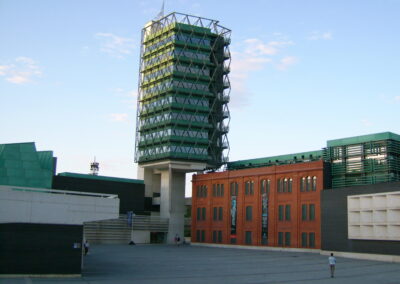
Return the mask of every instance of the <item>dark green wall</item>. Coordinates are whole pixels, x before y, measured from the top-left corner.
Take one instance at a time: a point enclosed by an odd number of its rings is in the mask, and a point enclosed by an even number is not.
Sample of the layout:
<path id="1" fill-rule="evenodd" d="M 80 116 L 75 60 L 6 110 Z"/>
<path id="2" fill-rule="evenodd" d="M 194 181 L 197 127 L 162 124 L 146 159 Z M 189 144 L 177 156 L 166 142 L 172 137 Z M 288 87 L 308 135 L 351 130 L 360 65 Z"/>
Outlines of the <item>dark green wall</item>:
<path id="1" fill-rule="evenodd" d="M 53 179 L 53 188 L 63 190 L 84 192 L 113 194 L 118 195 L 120 202 L 120 213 L 125 215 L 128 211 L 132 211 L 136 214 L 144 214 L 145 208 L 145 200 L 144 196 L 145 190 L 145 185 L 140 183 L 134 183 L 103 180 L 97 180 L 90 178 L 80 178 L 56 175 Z"/>
<path id="2" fill-rule="evenodd" d="M 81 274 L 81 270 L 82 252 L 81 248 L 74 248 L 74 243 L 82 244 L 83 229 L 83 225 L 66 225 L 44 224 L 20 223 L 2 223 L 0 226 L 0 274 Z"/>

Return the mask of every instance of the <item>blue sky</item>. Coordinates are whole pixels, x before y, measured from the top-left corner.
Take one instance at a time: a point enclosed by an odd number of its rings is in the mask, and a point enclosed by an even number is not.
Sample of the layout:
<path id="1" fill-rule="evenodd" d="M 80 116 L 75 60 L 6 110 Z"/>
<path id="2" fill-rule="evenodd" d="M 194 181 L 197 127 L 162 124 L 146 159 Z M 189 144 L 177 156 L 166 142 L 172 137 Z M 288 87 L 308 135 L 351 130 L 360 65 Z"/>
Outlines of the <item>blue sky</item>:
<path id="1" fill-rule="evenodd" d="M 231 100 L 230 107 L 231 115 L 229 139 L 230 143 L 230 161 L 322 149 L 327 140 L 386 131 L 400 133 L 400 36 L 400 1 L 393 0 L 279 1 L 208 1 L 166 0 L 165 13 L 176 11 L 219 20 L 220 24 L 232 30 Z M 25 1 L 17 0 L 0 0 L 0 103 L 0 143 L 35 141 L 39 150 L 53 150 L 58 159 L 58 172 L 65 171 L 87 173 L 94 156 L 100 163 L 100 175 L 136 178 L 136 166 L 134 162 L 134 147 L 137 85 L 141 28 L 159 13 L 162 1 L 46 0 Z"/>

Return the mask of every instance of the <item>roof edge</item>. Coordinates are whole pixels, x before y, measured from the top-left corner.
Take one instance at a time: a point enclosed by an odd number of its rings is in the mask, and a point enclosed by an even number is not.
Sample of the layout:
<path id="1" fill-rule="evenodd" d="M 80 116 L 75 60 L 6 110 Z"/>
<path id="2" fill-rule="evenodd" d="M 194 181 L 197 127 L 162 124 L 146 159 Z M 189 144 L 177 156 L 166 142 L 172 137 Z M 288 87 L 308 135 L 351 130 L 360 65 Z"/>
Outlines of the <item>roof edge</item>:
<path id="1" fill-rule="evenodd" d="M 144 182 L 143 180 L 135 179 L 123 178 L 106 176 L 94 175 L 89 174 L 85 174 L 66 172 L 62 172 L 64 173 L 58 173 L 57 176 L 60 176 L 78 178 L 86 179 L 101 180 L 109 181 L 120 182 L 133 183 L 140 184 L 144 184 Z"/>

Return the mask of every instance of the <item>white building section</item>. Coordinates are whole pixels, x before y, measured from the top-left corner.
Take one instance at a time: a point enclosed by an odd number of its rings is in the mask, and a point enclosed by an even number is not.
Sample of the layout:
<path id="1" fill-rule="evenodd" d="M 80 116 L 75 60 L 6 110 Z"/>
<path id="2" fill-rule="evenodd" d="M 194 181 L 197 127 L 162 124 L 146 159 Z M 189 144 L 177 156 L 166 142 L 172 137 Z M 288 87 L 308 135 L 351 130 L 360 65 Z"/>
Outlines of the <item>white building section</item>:
<path id="1" fill-rule="evenodd" d="M 400 241 L 400 191 L 395 192 L 379 193 L 375 194 L 355 195 L 347 197 L 348 217 L 348 239 L 354 239 L 377 240 L 389 240 Z"/>
<path id="2" fill-rule="evenodd" d="M 164 218 L 169 220 L 168 231 L 166 242 L 170 244 L 174 243 L 174 238 L 177 233 L 182 238 L 184 235 L 184 225 L 185 203 L 185 176 L 187 172 L 199 171 L 205 168 L 206 164 L 189 162 L 166 160 L 168 161 L 141 164 L 138 169 L 138 178 L 144 180 L 146 185 L 146 196 L 151 197 L 155 192 L 160 194 L 160 217 Z"/>
<path id="3" fill-rule="evenodd" d="M 119 199 L 117 195 L 88 193 L 80 192 L 35 188 L 11 186 L 0 186 L 0 223 L 36 223 L 59 224 L 82 224 L 84 222 L 118 218 L 119 212 Z"/>

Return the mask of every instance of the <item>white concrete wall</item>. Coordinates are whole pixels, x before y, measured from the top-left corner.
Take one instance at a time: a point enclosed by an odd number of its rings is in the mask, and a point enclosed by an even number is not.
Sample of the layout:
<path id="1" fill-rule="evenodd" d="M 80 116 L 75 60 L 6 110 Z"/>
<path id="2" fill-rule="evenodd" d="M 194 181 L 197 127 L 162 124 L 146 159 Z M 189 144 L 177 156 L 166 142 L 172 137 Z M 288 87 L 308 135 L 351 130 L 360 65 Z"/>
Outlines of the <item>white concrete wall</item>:
<path id="1" fill-rule="evenodd" d="M 137 230 L 133 230 L 132 233 L 132 240 L 133 240 L 135 244 L 149 244 L 150 242 L 150 231 Z"/>
<path id="2" fill-rule="evenodd" d="M 159 174 L 154 173 L 154 169 L 152 168 L 148 168 L 138 167 L 137 174 L 138 179 L 141 179 L 145 181 L 145 197 L 153 197 L 153 193 L 160 193 L 160 191 L 161 175 Z"/>
<path id="3" fill-rule="evenodd" d="M 399 224 L 400 216 L 400 191 L 395 192 L 377 193 L 373 194 L 353 195 L 347 197 L 348 219 L 348 239 L 383 240 L 391 240 L 400 241 L 400 228 Z"/>
<path id="4" fill-rule="evenodd" d="M 169 225 L 167 239 L 167 243 L 173 244 L 176 233 L 182 238 L 184 235 L 184 215 L 186 210 L 185 203 L 185 173 L 176 171 L 169 169 L 161 172 L 161 194 L 160 217 L 169 219 Z"/>
<path id="5" fill-rule="evenodd" d="M 110 196 L 90 194 L 86 196 L 75 193 L 69 193 L 65 191 L 27 188 L 8 186 L 0 186 L 0 223 L 9 223 L 13 222 L 22 223 L 40 223 L 63 224 L 83 224 L 83 222 L 100 220 L 118 218 L 119 214 L 119 199 Z M 64 192 L 63 195 L 58 193 Z"/>

